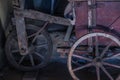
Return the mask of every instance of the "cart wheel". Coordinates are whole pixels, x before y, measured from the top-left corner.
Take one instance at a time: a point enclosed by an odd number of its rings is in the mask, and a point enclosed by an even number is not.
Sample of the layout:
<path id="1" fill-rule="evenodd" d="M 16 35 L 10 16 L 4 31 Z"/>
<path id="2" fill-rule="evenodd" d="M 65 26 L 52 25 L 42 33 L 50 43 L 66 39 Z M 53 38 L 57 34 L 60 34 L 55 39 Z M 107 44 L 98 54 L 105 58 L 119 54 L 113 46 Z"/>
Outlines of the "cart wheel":
<path id="1" fill-rule="evenodd" d="M 70 51 L 70 53 L 68 57 L 68 68 L 71 75 L 74 80 L 81 80 L 80 75 L 77 74 L 81 73 L 79 72 L 85 70 L 87 68 L 94 68 L 96 73 L 96 79 L 94 80 L 116 80 L 113 78 L 115 77 L 110 74 L 109 69 L 116 69 L 120 70 L 120 41 L 118 39 L 111 35 L 104 33 L 90 33 L 92 34 L 88 34 L 84 36 L 79 39 L 75 43 L 72 47 Z M 118 75 L 120 75 L 120 71 L 118 71 Z M 105 78 L 104 76 L 103 78 L 103 74 L 106 74 Z M 81 62 L 84 62 L 82 65 Z M 75 66 L 74 64 L 75 62 Z M 77 62 L 77 66 L 76 64 Z"/>
<path id="2" fill-rule="evenodd" d="M 12 65 L 13 66 L 19 70 L 26 71 L 36 70 L 45 66 L 50 59 L 52 52 L 52 47 L 53 47 L 51 39 L 48 33 L 44 30 L 38 35 L 30 37 L 32 35 L 37 32 L 40 28 L 32 25 L 28 25 L 30 26 L 27 26 L 26 33 L 27 31 L 28 44 L 29 50 L 29 54 L 25 55 L 20 55 L 19 48 L 18 49 L 18 44 L 16 32 L 15 30 L 11 32 L 7 39 L 6 44 L 6 55 L 8 59 L 8 60 Z"/>

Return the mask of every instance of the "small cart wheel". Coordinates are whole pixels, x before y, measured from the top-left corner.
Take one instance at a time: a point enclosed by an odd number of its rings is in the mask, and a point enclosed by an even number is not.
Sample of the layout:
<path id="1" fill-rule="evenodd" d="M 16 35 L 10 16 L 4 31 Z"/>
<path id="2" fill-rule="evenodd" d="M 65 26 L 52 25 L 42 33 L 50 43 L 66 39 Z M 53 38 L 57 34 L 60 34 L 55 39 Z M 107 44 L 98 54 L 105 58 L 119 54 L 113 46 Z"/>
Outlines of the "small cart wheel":
<path id="1" fill-rule="evenodd" d="M 44 30 L 39 34 L 34 36 L 30 36 L 34 34 L 39 30 L 40 30 L 40 27 L 35 26 L 33 25 L 29 25 L 26 30 L 28 42 L 29 53 L 26 55 L 21 55 L 19 50 L 18 45 L 17 35 L 15 30 L 10 33 L 7 39 L 6 44 L 6 48 L 5 46 L 6 51 L 6 55 L 8 60 L 11 64 L 11 65 L 19 70 L 26 71 L 36 70 L 45 66 L 50 59 L 52 52 L 52 48 L 53 46 L 52 41 L 48 33 Z"/>
<path id="2" fill-rule="evenodd" d="M 115 80 L 114 78 L 109 71 L 109 69 L 116 69 L 120 70 L 120 41 L 115 37 L 111 35 L 104 33 L 90 33 L 92 34 L 88 34 L 78 39 L 75 43 L 70 50 L 70 53 L 68 57 L 68 68 L 71 75 L 74 80 L 81 80 L 80 76 L 77 74 L 81 73 L 79 72 L 86 69 L 87 68 L 94 68 L 96 73 L 95 76 L 96 74 L 96 79 L 94 80 Z M 104 76 L 100 73 L 104 73 L 105 75 L 105 77 L 102 77 Z M 118 75 L 120 75 L 120 71 L 118 71 Z M 81 62 L 84 62 L 84 64 L 82 63 L 81 65 Z M 84 49 L 82 48 L 84 45 Z M 117 60 L 117 64 L 116 62 Z M 77 66 L 76 64 L 77 62 Z"/>

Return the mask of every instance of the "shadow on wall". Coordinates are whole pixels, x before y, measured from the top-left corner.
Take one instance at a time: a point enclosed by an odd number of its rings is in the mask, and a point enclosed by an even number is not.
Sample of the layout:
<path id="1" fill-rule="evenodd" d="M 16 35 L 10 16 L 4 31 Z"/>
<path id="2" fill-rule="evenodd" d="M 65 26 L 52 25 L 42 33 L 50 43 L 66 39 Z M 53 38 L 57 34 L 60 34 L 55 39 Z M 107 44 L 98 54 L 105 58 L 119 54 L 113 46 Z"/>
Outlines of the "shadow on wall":
<path id="1" fill-rule="evenodd" d="M 6 61 L 4 49 L 5 42 L 5 38 L 4 31 L 1 24 L 1 18 L 0 20 L 0 69 L 4 66 Z"/>
<path id="2" fill-rule="evenodd" d="M 0 0 L 0 14 L 1 24 L 4 30 L 7 25 L 9 13 L 9 11 L 11 7 L 10 6 L 10 1 L 12 0 Z"/>

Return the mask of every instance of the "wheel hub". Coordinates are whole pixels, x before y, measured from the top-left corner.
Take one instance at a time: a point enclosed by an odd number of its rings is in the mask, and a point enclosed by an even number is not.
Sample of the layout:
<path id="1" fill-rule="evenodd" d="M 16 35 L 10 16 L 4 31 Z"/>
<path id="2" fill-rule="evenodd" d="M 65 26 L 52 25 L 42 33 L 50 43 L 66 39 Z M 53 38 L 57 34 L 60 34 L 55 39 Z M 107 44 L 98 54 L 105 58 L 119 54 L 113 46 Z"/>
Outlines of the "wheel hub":
<path id="1" fill-rule="evenodd" d="M 93 60 L 93 64 L 96 66 L 100 67 L 102 63 L 102 59 L 98 57 L 97 57 Z"/>
<path id="2" fill-rule="evenodd" d="M 23 49 L 21 51 L 26 54 L 23 55 L 27 55 L 33 53 L 34 53 L 35 48 L 32 44 L 28 49 L 28 51 L 27 51 Z"/>

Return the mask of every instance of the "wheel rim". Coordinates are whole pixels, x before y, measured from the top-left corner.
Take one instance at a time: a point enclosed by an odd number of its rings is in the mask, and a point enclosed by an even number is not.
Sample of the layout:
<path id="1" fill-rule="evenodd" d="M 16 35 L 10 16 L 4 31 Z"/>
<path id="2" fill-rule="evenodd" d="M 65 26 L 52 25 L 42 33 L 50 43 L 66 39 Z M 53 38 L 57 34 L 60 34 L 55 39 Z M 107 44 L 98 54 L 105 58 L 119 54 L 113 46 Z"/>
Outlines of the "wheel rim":
<path id="1" fill-rule="evenodd" d="M 72 47 L 70 51 L 70 53 L 68 57 L 68 68 L 71 75 L 74 80 L 79 80 L 81 79 L 77 77 L 79 76 L 76 76 L 75 72 L 92 66 L 96 68 L 97 79 L 95 80 L 101 80 L 101 78 L 100 71 L 102 70 L 106 75 L 109 79 L 110 80 L 114 80 L 112 76 L 110 74 L 106 69 L 104 66 L 108 66 L 120 69 L 120 65 L 117 65 L 106 62 L 108 60 L 115 58 L 116 60 L 116 57 L 119 61 L 118 56 L 120 56 L 120 52 L 118 52 L 115 54 L 110 55 L 106 54 L 109 52 L 107 52 L 114 42 L 115 47 L 116 45 L 120 47 L 120 41 L 116 38 L 113 36 L 103 33 L 90 33 L 92 34 L 88 34 L 82 37 L 77 41 L 75 43 Z M 93 55 L 91 56 L 89 56 L 91 52 L 90 53 L 88 49 L 88 47 L 86 51 L 87 51 L 89 52 L 84 52 L 83 54 L 80 50 L 79 54 L 77 51 L 76 53 L 76 49 L 79 47 L 77 46 L 83 44 L 87 41 L 86 40 L 88 41 L 89 39 L 93 38 L 92 39 L 94 38 L 95 42 L 94 40 L 94 51 L 92 51 L 92 55 L 94 53 L 94 57 Z M 102 39 L 99 37 L 105 38 L 110 40 L 108 41 L 112 41 L 107 45 L 106 44 L 106 48 L 105 46 L 102 52 L 98 52 L 100 51 L 98 41 L 100 40 L 98 39 Z M 83 66 L 80 66 L 76 68 L 74 68 L 72 64 L 74 60 L 74 58 L 78 58 L 80 63 L 80 60 L 83 60 L 88 62 Z"/>
<path id="2" fill-rule="evenodd" d="M 13 66 L 21 70 L 33 70 L 41 68 L 45 66 L 48 61 L 48 60 L 50 57 L 51 53 L 52 53 L 50 49 L 52 48 L 52 46 L 50 40 L 48 40 L 48 36 L 44 35 L 46 34 L 45 31 L 43 31 L 38 35 L 30 37 L 29 36 L 37 32 L 39 30 L 38 26 L 37 29 L 34 25 L 33 28 L 28 29 L 26 30 L 28 34 L 26 35 L 29 37 L 28 40 L 29 46 L 28 44 L 29 48 L 29 54 L 25 55 L 20 55 L 18 47 L 17 40 L 15 32 L 14 31 L 12 36 L 11 34 L 12 37 L 9 42 L 9 39 L 6 45 L 8 47 L 6 47 L 8 51 L 6 51 L 7 57 L 11 57 L 7 59 L 10 60 L 11 58 L 10 64 L 11 62 Z M 30 25 L 29 27 L 31 27 Z M 35 37 L 37 38 L 34 38 Z"/>

